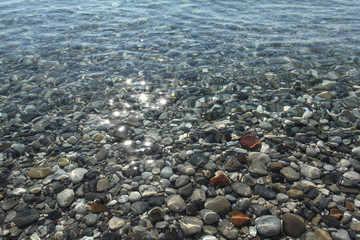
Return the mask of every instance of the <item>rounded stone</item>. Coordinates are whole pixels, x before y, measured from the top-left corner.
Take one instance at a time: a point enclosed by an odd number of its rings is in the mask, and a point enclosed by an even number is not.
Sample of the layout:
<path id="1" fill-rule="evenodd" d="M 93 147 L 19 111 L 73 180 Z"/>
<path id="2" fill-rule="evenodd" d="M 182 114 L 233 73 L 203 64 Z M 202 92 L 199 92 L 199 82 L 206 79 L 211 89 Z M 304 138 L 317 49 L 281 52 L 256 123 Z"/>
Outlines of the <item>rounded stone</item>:
<path id="1" fill-rule="evenodd" d="M 280 234 L 281 230 L 281 222 L 279 218 L 275 216 L 271 215 L 264 215 L 266 216 L 262 216 L 256 219 L 256 228 L 259 234 L 266 237 L 270 237 L 275 236 Z"/>
<path id="2" fill-rule="evenodd" d="M 141 198 L 141 194 L 137 191 L 133 192 L 131 192 L 129 196 L 129 200 L 132 202 L 139 201 Z"/>
<path id="3" fill-rule="evenodd" d="M 87 226 L 94 226 L 96 224 L 98 217 L 98 215 L 93 213 L 91 213 L 87 214 L 84 218 L 84 221 Z"/>
<path id="4" fill-rule="evenodd" d="M 112 217 L 108 223 L 109 229 L 113 231 L 115 231 L 119 229 L 125 225 L 125 220 L 117 217 Z"/>
<path id="5" fill-rule="evenodd" d="M 301 190 L 295 189 L 289 189 L 286 193 L 290 198 L 297 199 L 302 199 L 304 198 L 304 194 Z"/>
<path id="6" fill-rule="evenodd" d="M 97 184 L 97 191 L 100 192 L 107 190 L 109 187 L 109 180 L 107 178 L 103 178 L 99 180 Z"/>
<path id="7" fill-rule="evenodd" d="M 316 229 L 314 233 L 314 238 L 312 239 L 317 240 L 332 240 L 332 238 L 329 233 L 324 230 L 320 229 Z"/>
<path id="8" fill-rule="evenodd" d="M 160 176 L 167 179 L 169 178 L 173 175 L 173 171 L 171 167 L 169 166 L 165 166 L 161 171 L 160 175 L 162 175 Z"/>
<path id="9" fill-rule="evenodd" d="M 293 238 L 295 238 L 299 237 L 304 233 L 306 229 L 305 228 L 306 225 L 304 220 L 301 216 L 294 214 L 290 213 L 286 213 L 283 217 L 283 231 L 289 236 Z"/>
<path id="10" fill-rule="evenodd" d="M 29 209 L 17 213 L 15 219 L 14 217 L 13 221 L 18 228 L 24 228 L 30 225 L 38 220 L 40 216 L 38 210 L 34 209 Z"/>
<path id="11" fill-rule="evenodd" d="M 73 202 L 75 195 L 74 191 L 71 189 L 64 189 L 64 190 L 57 194 L 57 201 L 60 207 L 64 207 L 68 206 Z"/>
<path id="12" fill-rule="evenodd" d="M 203 222 L 199 219 L 195 217 L 185 217 L 181 220 L 180 221 L 180 227 L 184 234 L 184 235 L 189 236 L 194 235 L 201 232 L 203 226 Z"/>
<path id="13" fill-rule="evenodd" d="M 231 205 L 227 198 L 222 196 L 218 196 L 216 197 L 211 199 L 207 199 L 204 205 L 204 207 L 212 210 L 219 214 L 227 214 L 231 209 Z"/>
<path id="14" fill-rule="evenodd" d="M 212 210 L 208 209 L 202 209 L 200 212 L 200 217 L 204 220 L 202 221 L 206 222 L 204 223 L 209 225 L 214 224 L 218 222 L 220 218 L 218 214 Z"/>
<path id="15" fill-rule="evenodd" d="M 341 230 L 337 230 L 336 232 L 332 232 L 331 235 L 333 239 L 334 240 L 351 240 L 351 239 L 347 231 L 343 229 L 339 229 Z"/>
<path id="16" fill-rule="evenodd" d="M 267 122 L 260 122 L 259 125 L 259 127 L 265 130 L 271 131 L 273 127 L 271 123 Z"/>
<path id="17" fill-rule="evenodd" d="M 276 200 L 281 203 L 287 202 L 289 200 L 289 196 L 283 193 L 278 193 L 276 196 Z"/>
<path id="18" fill-rule="evenodd" d="M 166 198 L 165 202 L 169 209 L 174 212 L 182 212 L 186 209 L 186 205 L 184 200 L 180 195 L 174 194 L 175 195 L 170 195 L 170 196 Z"/>
<path id="19" fill-rule="evenodd" d="M 57 162 L 59 163 L 57 164 L 61 167 L 64 167 L 70 163 L 69 159 L 65 158 L 59 158 Z"/>
<path id="20" fill-rule="evenodd" d="M 84 176 L 88 171 L 87 169 L 83 168 L 77 168 L 73 170 L 70 173 L 70 180 L 74 183 L 78 183 L 82 181 L 84 177 Z"/>
<path id="21" fill-rule="evenodd" d="M 250 186 L 246 185 L 248 184 L 237 182 L 235 182 L 231 184 L 231 186 L 234 192 L 241 196 L 243 196 L 247 197 L 251 196 L 252 192 Z"/>
<path id="22" fill-rule="evenodd" d="M 306 155 L 310 157 L 314 157 L 318 154 L 317 153 L 316 149 L 308 147 L 307 149 L 306 147 Z"/>

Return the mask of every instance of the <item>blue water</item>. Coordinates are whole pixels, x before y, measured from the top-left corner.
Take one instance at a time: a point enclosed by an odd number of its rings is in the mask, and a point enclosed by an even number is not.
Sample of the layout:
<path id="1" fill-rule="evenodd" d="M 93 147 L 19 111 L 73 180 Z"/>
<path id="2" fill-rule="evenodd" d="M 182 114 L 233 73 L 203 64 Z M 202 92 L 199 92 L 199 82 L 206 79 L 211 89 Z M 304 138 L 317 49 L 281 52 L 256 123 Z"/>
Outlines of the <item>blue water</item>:
<path id="1" fill-rule="evenodd" d="M 315 63 L 320 60 L 340 64 L 360 55 L 360 2 L 349 0 L 328 1 L 318 0 L 295 2 L 291 0 L 249 1 L 195 1 L 191 0 L 175 1 L 132 0 L 124 1 L 93 0 L 65 1 L 55 0 L 17 1 L 10 0 L 0 2 L 0 60 L 2 64 L 3 80 L 20 70 L 34 75 L 40 71 L 39 64 L 43 61 L 55 61 L 60 65 L 63 79 L 75 80 L 85 76 L 111 77 L 118 75 L 125 77 L 132 74 L 151 73 L 159 75 L 160 80 L 187 75 L 186 69 L 192 72 L 201 72 L 205 69 L 213 74 L 217 73 L 233 75 L 240 71 L 244 81 L 248 81 L 254 76 L 267 72 L 284 73 L 283 66 L 293 59 L 307 62 L 293 67 L 306 71 L 310 68 L 317 68 Z M 318 72 L 323 75 L 330 70 L 318 68 Z M 243 67 L 249 67 L 258 70 L 245 71 Z M 352 66 L 345 66 L 345 71 L 351 70 Z M 49 74 L 54 78 L 58 73 Z"/>

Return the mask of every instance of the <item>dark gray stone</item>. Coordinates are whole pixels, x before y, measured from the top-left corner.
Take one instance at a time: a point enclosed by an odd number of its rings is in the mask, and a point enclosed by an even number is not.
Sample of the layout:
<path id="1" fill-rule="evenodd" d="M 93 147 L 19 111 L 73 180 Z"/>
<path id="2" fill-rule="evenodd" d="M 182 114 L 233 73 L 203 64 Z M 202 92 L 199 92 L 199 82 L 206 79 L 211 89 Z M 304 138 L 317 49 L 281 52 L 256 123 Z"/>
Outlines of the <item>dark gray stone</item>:
<path id="1" fill-rule="evenodd" d="M 263 185 L 256 185 L 254 188 L 254 194 L 257 195 L 258 195 L 268 200 L 275 199 L 277 194 L 272 190 L 267 188 Z"/>
<path id="2" fill-rule="evenodd" d="M 17 214 L 13 221 L 18 228 L 24 228 L 34 223 L 39 219 L 40 215 L 37 209 L 29 209 L 18 213 Z"/>

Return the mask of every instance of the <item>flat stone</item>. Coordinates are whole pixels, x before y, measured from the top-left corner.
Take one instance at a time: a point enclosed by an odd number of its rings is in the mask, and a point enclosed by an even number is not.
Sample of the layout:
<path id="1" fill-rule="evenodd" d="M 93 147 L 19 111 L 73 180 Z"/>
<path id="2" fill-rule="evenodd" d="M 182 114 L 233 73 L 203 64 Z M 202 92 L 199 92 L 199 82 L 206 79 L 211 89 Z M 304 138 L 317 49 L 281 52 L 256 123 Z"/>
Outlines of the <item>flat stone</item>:
<path id="1" fill-rule="evenodd" d="M 334 240 L 351 240 L 351 239 L 347 231 L 342 229 L 338 230 L 336 232 L 332 232 L 331 235 L 333 239 Z"/>
<path id="2" fill-rule="evenodd" d="M 271 215 L 267 215 L 259 217 L 256 220 L 256 228 L 259 234 L 266 237 L 270 237 L 275 236 L 280 234 L 281 230 L 281 222 L 279 218 L 275 216 Z"/>
<path id="3" fill-rule="evenodd" d="M 322 221 L 329 227 L 340 228 L 340 222 L 335 218 L 331 216 L 327 215 L 323 215 L 321 218 Z"/>
<path id="4" fill-rule="evenodd" d="M 203 222 L 199 219 L 195 217 L 184 217 L 184 218 L 180 220 L 180 227 L 183 232 L 186 236 L 189 236 L 194 235 L 201 232 L 203 227 Z"/>
<path id="5" fill-rule="evenodd" d="M 343 174 L 343 177 L 354 183 L 360 183 L 360 174 L 354 171 L 347 171 L 347 172 Z"/>
<path id="6" fill-rule="evenodd" d="M 231 214 L 231 220 L 233 224 L 237 227 L 242 227 L 248 224 L 250 220 L 250 217 L 247 215 L 239 211 L 232 211 Z"/>
<path id="7" fill-rule="evenodd" d="M 226 174 L 225 174 L 222 172 L 217 172 L 215 177 L 214 175 L 214 177 L 210 179 L 210 184 L 214 186 L 224 187 L 229 184 L 230 184 L 230 181 Z"/>
<path id="8" fill-rule="evenodd" d="M 314 238 L 312 239 L 317 240 L 332 240 L 332 238 L 329 233 L 324 230 L 320 229 L 316 229 L 314 233 Z"/>
<path id="9" fill-rule="evenodd" d="M 166 198 L 165 202 L 169 209 L 172 211 L 177 213 L 182 212 L 186 209 L 186 205 L 184 200 L 180 195 L 174 194 L 175 195 L 170 195 L 170 196 Z"/>
<path id="10" fill-rule="evenodd" d="M 247 185 L 247 184 L 239 182 L 233 182 L 231 185 L 232 188 L 234 192 L 241 196 L 243 196 L 248 197 L 252 195 L 252 192 L 250 186 Z"/>
<path id="11" fill-rule="evenodd" d="M 13 221 L 18 228 L 24 228 L 36 222 L 40 217 L 38 210 L 34 209 L 29 209 L 20 212 L 16 214 L 16 216 L 13 220 Z"/>
<path id="12" fill-rule="evenodd" d="M 19 203 L 19 201 L 13 198 L 10 198 L 6 199 L 0 202 L 0 207 L 5 211 L 11 210 L 14 207 Z"/>
<path id="13" fill-rule="evenodd" d="M 220 221 L 218 225 L 218 228 L 222 235 L 226 237 L 226 239 L 234 240 L 238 238 L 238 229 L 236 229 L 232 223 L 227 221 Z"/>
<path id="14" fill-rule="evenodd" d="M 65 207 L 70 205 L 73 201 L 75 197 L 75 194 L 73 190 L 71 189 L 64 189 L 63 191 L 57 194 L 57 201 L 60 207 Z"/>
<path id="15" fill-rule="evenodd" d="M 249 172 L 254 173 L 261 175 L 267 175 L 266 166 L 261 160 L 257 159 L 255 159 L 252 163 L 250 167 L 248 169 Z"/>
<path id="16" fill-rule="evenodd" d="M 115 231 L 119 229 L 125 225 L 125 220 L 117 217 L 112 217 L 108 223 L 109 229 L 113 231 Z"/>
<path id="17" fill-rule="evenodd" d="M 284 167 L 284 168 L 280 170 L 280 173 L 287 179 L 291 181 L 295 181 L 299 179 L 300 177 L 299 173 L 291 167 Z"/>
<path id="18" fill-rule="evenodd" d="M 254 188 L 254 192 L 252 192 L 256 195 L 258 195 L 268 200 L 275 199 L 277 194 L 272 190 L 267 188 L 263 185 L 256 185 Z"/>
<path id="19" fill-rule="evenodd" d="M 57 161 L 57 162 L 60 167 L 64 167 L 67 166 L 70 162 L 70 160 L 66 158 L 59 158 Z"/>
<path id="20" fill-rule="evenodd" d="M 173 139 L 169 137 L 166 137 L 161 140 L 161 144 L 165 146 L 169 146 L 173 143 Z"/>
<path id="21" fill-rule="evenodd" d="M 355 218 L 353 218 L 350 224 L 350 226 L 351 230 L 352 230 L 357 233 L 360 233 L 360 220 L 359 220 Z M 357 216 L 358 219 L 360 216 L 358 215 Z M 353 215 L 355 215 L 354 213 Z"/>
<path id="22" fill-rule="evenodd" d="M 50 175 L 52 171 L 51 170 L 51 165 L 49 164 L 46 164 L 42 165 L 33 167 L 29 170 L 28 175 L 31 179 L 39 179 L 44 178 L 49 175 Z"/>
<path id="23" fill-rule="evenodd" d="M 164 218 L 164 214 L 165 216 L 163 209 L 159 207 L 155 207 L 149 211 L 148 216 L 149 220 L 153 223 L 156 223 L 162 221 Z"/>
<path id="24" fill-rule="evenodd" d="M 308 164 L 302 164 L 300 167 L 300 173 L 304 176 L 313 179 L 318 179 L 320 178 L 322 173 L 321 170 L 315 167 L 307 165 Z"/>
<path id="25" fill-rule="evenodd" d="M 200 217 L 203 219 L 204 223 L 209 225 L 214 224 L 219 222 L 220 217 L 215 211 L 208 209 L 202 209 L 200 212 Z"/>
<path id="26" fill-rule="evenodd" d="M 204 153 L 200 152 L 196 152 L 190 157 L 189 162 L 190 163 L 195 166 L 202 167 L 206 165 L 204 164 L 207 164 L 209 160 L 208 157 L 205 156 Z"/>
<path id="27" fill-rule="evenodd" d="M 97 192 L 101 192 L 107 190 L 109 187 L 109 180 L 106 178 L 102 178 L 98 181 L 97 186 Z"/>
<path id="28" fill-rule="evenodd" d="M 70 176 L 69 176 L 71 181 L 74 183 L 80 183 L 83 179 L 85 175 L 88 171 L 87 169 L 83 168 L 77 168 L 75 169 L 70 172 Z"/>
<path id="29" fill-rule="evenodd" d="M 186 175 L 181 175 L 180 177 L 176 179 L 175 183 L 175 187 L 178 188 L 182 187 L 189 183 L 190 181 L 190 177 Z"/>
<path id="30" fill-rule="evenodd" d="M 199 204 L 200 203 L 205 202 L 206 198 L 206 194 L 204 190 L 202 189 L 195 188 L 190 198 L 190 201 L 195 204 Z"/>
<path id="31" fill-rule="evenodd" d="M 305 221 L 301 216 L 294 214 L 290 213 L 286 213 L 283 217 L 283 230 L 285 233 L 286 234 L 291 237 L 294 238 L 300 237 L 305 231 L 306 230 L 305 225 L 306 227 Z"/>
<path id="32" fill-rule="evenodd" d="M 149 206 L 149 203 L 144 201 L 138 201 L 131 204 L 131 213 L 136 216 L 140 215 L 144 213 L 148 210 Z"/>
<path id="33" fill-rule="evenodd" d="M 215 198 L 207 199 L 204 205 L 204 207 L 212 210 L 219 214 L 227 214 L 231 209 L 231 205 L 227 198 L 222 196 L 216 196 Z"/>
<path id="34" fill-rule="evenodd" d="M 289 200 L 289 196 L 283 193 L 278 193 L 276 196 L 276 200 L 280 202 L 281 203 L 287 202 Z"/>
<path id="35" fill-rule="evenodd" d="M 295 189 L 289 189 L 286 193 L 290 198 L 297 199 L 302 199 L 304 198 L 304 194 L 301 190 Z"/>
<path id="36" fill-rule="evenodd" d="M 265 130 L 270 131 L 271 131 L 273 127 L 271 123 L 267 122 L 260 122 L 259 125 L 259 127 Z"/>
<path id="37" fill-rule="evenodd" d="M 225 165 L 225 169 L 230 172 L 236 171 L 240 171 L 243 167 L 243 164 L 239 161 L 237 157 L 233 156 L 228 156 L 230 157 L 227 157 Z"/>
<path id="38" fill-rule="evenodd" d="M 261 145 L 261 143 L 258 138 L 251 134 L 247 134 L 249 135 L 245 135 L 240 139 L 240 143 L 243 148 L 253 150 L 259 148 Z"/>

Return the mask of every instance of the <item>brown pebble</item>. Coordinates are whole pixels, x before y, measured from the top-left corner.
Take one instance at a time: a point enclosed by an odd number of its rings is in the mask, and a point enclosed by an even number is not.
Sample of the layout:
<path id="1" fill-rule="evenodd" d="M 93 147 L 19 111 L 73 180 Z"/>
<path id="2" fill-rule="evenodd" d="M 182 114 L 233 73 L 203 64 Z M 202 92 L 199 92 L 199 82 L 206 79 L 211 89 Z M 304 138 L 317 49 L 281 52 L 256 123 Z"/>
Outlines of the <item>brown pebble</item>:
<path id="1" fill-rule="evenodd" d="M 248 159 L 247 158 L 244 154 L 240 154 L 238 157 L 239 162 L 241 162 L 243 164 L 247 164 L 248 163 Z"/>
<path id="2" fill-rule="evenodd" d="M 254 150 L 260 147 L 261 145 L 261 143 L 258 138 L 251 134 L 250 134 L 243 136 L 240 141 L 241 146 L 245 148 L 246 149 Z"/>
<path id="3" fill-rule="evenodd" d="M 250 217 L 247 215 L 239 211 L 232 211 L 231 214 L 231 220 L 233 224 L 237 227 L 241 227 L 247 225 L 250 220 Z"/>
<path id="4" fill-rule="evenodd" d="M 314 233 L 314 238 L 312 239 L 317 240 L 332 240 L 332 238 L 329 233 L 324 230 L 320 229 L 316 229 Z"/>
<path id="5" fill-rule="evenodd" d="M 276 162 L 272 163 L 271 162 L 270 168 L 272 171 L 276 171 L 276 172 L 280 171 L 283 167 L 284 166 L 280 163 Z"/>
<path id="6" fill-rule="evenodd" d="M 347 200 L 346 199 L 345 204 L 346 208 L 350 211 L 352 211 L 350 212 L 354 211 L 354 204 L 351 202 Z"/>
<path id="7" fill-rule="evenodd" d="M 210 184 L 214 186 L 224 187 L 225 186 L 229 184 L 230 184 L 230 180 L 228 178 L 225 174 L 221 172 L 217 172 L 215 177 L 211 178 L 210 180 Z"/>
<path id="8" fill-rule="evenodd" d="M 102 134 L 98 134 L 95 138 L 94 140 L 97 141 L 101 141 L 103 139 L 103 135 Z"/>
<path id="9" fill-rule="evenodd" d="M 341 210 L 336 208 L 332 208 L 331 210 L 330 208 L 330 216 L 331 216 L 339 220 L 341 220 L 342 217 L 344 212 Z"/>
<path id="10" fill-rule="evenodd" d="M 99 202 L 96 201 L 92 203 L 91 206 L 91 210 L 93 213 L 97 213 L 104 212 L 108 211 L 108 207 L 107 206 L 102 204 Z"/>

